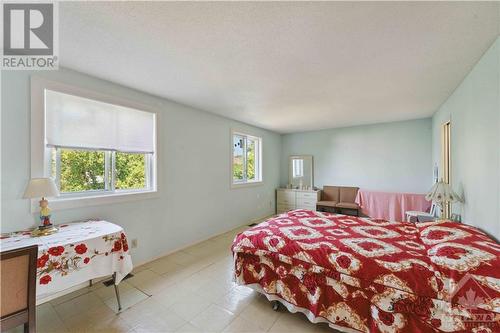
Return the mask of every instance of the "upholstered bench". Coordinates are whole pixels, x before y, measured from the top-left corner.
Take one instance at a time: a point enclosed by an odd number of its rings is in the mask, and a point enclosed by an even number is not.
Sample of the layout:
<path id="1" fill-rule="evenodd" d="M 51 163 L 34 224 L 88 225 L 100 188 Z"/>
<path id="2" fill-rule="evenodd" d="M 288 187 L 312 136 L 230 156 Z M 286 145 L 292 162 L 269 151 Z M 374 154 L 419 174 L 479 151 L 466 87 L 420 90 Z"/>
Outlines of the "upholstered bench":
<path id="1" fill-rule="evenodd" d="M 354 215 L 359 216 L 360 207 L 355 201 L 359 188 L 357 187 L 326 186 L 324 186 L 321 196 L 321 200 L 317 202 L 316 209 L 319 211 L 337 212 L 346 214 L 353 215 L 348 213 L 354 213 Z"/>

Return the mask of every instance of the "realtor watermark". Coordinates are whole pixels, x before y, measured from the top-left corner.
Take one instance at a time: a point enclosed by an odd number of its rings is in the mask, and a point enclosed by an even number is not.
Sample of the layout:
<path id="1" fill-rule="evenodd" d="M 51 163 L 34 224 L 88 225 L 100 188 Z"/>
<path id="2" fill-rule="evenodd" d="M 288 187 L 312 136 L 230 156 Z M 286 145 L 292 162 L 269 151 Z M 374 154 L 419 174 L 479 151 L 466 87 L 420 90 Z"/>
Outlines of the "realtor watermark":
<path id="1" fill-rule="evenodd" d="M 493 328 L 493 332 L 498 332 L 500 329 L 500 315 L 497 308 L 496 302 L 491 295 L 491 291 L 487 285 L 487 281 L 485 280 L 481 283 L 471 274 L 467 273 L 458 283 L 454 291 L 450 296 L 449 301 L 457 304 L 467 311 L 468 315 L 462 317 L 462 320 L 466 329 L 479 332 L 487 332 Z"/>
<path id="2" fill-rule="evenodd" d="M 471 274 L 467 273 L 451 288 L 442 288 L 451 290 L 451 294 L 445 296 L 443 300 L 434 300 L 428 297 L 418 297 L 415 299 L 405 298 L 397 300 L 392 304 L 391 311 L 402 313 L 409 313 L 422 318 L 435 328 L 445 331 L 465 330 L 469 332 L 478 333 L 487 333 L 500 332 L 500 314 L 498 310 L 498 301 L 492 297 L 490 288 L 487 280 L 481 280 L 481 282 Z"/>
<path id="3" fill-rule="evenodd" d="M 2 47 L 3 45 L 1 67 L 2 70 L 54 70 L 58 69 L 58 12 L 57 2 L 3 2 L 1 16 L 3 20 Z"/>

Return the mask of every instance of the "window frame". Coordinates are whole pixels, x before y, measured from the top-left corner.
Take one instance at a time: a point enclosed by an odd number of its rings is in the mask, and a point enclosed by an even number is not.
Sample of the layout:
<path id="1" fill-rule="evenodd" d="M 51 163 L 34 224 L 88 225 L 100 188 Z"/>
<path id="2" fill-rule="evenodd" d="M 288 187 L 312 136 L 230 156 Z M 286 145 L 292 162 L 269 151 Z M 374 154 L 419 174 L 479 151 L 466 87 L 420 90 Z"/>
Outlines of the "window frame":
<path id="1" fill-rule="evenodd" d="M 155 114 L 155 128 L 153 134 L 155 138 L 155 150 L 150 159 L 149 171 L 150 187 L 146 189 L 141 189 L 106 191 L 97 190 L 69 193 L 64 193 L 58 197 L 50 199 L 52 209 L 56 210 L 115 203 L 159 197 L 159 190 L 160 176 L 157 170 L 161 167 L 159 163 L 159 133 L 158 128 L 160 121 L 160 112 L 152 107 L 127 100 L 120 97 L 107 95 L 69 84 L 49 80 L 36 76 L 31 76 L 31 177 L 51 177 L 51 147 L 47 147 L 45 139 L 45 89 L 117 105 Z M 31 213 L 38 211 L 38 199 L 31 199 Z"/>
<path id="2" fill-rule="evenodd" d="M 239 188 L 262 185 L 263 183 L 263 141 L 262 137 L 247 133 L 246 131 L 231 129 L 230 134 L 230 180 L 231 188 L 235 189 Z M 257 140 L 257 145 L 255 157 L 256 162 L 255 169 L 256 176 L 256 180 L 249 180 L 244 177 L 244 180 L 240 182 L 235 181 L 233 176 L 234 174 L 234 165 L 233 161 L 234 155 L 234 136 L 241 136 L 245 138 L 245 146 L 243 155 L 244 165 L 244 169 L 247 169 L 247 156 L 246 143 L 248 139 Z"/>

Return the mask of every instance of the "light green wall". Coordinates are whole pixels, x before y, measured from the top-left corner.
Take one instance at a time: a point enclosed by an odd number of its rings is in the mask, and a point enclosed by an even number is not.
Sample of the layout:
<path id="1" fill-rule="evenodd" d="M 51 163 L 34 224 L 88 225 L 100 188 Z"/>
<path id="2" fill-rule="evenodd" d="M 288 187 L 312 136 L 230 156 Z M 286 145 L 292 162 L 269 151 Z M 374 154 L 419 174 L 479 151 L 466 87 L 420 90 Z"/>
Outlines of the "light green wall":
<path id="1" fill-rule="evenodd" d="M 387 123 L 307 132 L 284 135 L 282 145 L 281 184 L 285 185 L 288 181 L 288 156 L 302 154 L 313 155 L 314 161 L 314 180 L 315 186 L 333 185 L 354 186 L 372 190 L 401 192 L 426 193 L 432 185 L 431 148 L 431 118 L 424 119 Z"/>
<path id="2" fill-rule="evenodd" d="M 274 212 L 274 190 L 279 184 L 279 156 L 281 149 L 280 135 L 191 108 L 69 70 L 39 71 L 36 75 L 154 107 L 161 110 L 161 120 L 159 129 L 161 169 L 161 197 L 125 203 L 59 211 L 54 212 L 54 221 L 61 222 L 92 218 L 102 218 L 123 226 L 131 239 L 138 238 L 139 246 L 132 251 L 135 262 L 143 261 L 241 225 Z M 36 221 L 30 210 L 28 200 L 22 199 L 22 194 L 30 176 L 30 76 L 33 72 L 23 71 L 2 71 L 1 149 L 1 195 L 1 231 L 11 231 L 33 226 Z M 230 189 L 230 131 L 233 127 L 263 137 L 263 169 L 264 185 L 240 189 Z"/>
<path id="3" fill-rule="evenodd" d="M 462 220 L 466 223 L 478 226 L 500 240 L 500 106 L 500 37 L 495 42 L 444 104 L 439 109 L 433 117 L 433 163 L 440 164 L 441 145 L 441 125 L 446 121 L 451 120 L 451 184 L 458 193 L 464 195 L 465 204 L 454 204 L 453 211 L 462 214 Z"/>

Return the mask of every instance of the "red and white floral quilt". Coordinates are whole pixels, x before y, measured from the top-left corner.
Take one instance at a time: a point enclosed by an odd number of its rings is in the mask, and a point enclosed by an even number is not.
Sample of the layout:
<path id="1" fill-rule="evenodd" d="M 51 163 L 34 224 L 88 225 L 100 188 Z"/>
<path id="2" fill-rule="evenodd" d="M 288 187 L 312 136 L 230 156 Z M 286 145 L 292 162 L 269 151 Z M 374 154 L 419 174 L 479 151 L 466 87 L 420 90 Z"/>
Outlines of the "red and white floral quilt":
<path id="1" fill-rule="evenodd" d="M 238 235 L 232 247 L 235 261 L 235 278 L 238 283 L 252 286 L 262 291 L 271 299 L 280 299 L 288 308 L 303 312 L 313 321 L 327 321 L 331 327 L 348 332 L 500 332 L 500 245 L 478 229 L 467 225 L 446 221 L 417 224 L 331 214 L 304 210 L 295 210 L 271 219 Z"/>

